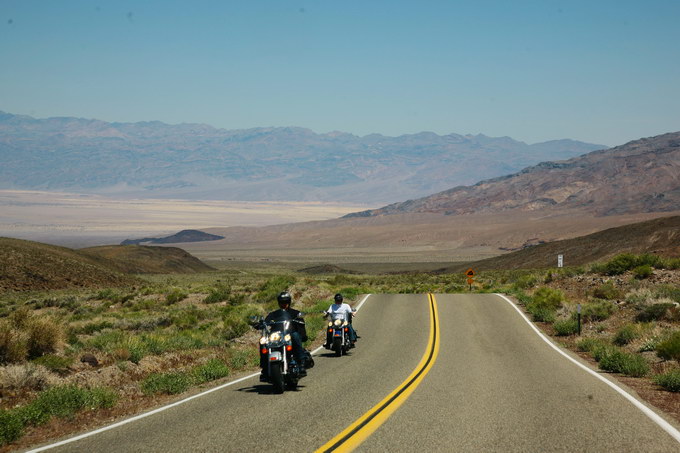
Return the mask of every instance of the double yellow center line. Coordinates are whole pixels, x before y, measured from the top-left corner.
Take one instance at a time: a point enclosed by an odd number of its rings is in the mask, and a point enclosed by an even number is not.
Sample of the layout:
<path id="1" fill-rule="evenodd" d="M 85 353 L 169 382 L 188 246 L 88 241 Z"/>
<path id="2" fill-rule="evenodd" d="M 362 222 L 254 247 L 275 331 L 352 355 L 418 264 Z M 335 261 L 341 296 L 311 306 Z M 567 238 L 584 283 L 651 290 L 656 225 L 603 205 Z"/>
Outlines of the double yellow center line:
<path id="1" fill-rule="evenodd" d="M 439 321 L 436 301 L 433 294 L 427 294 L 430 306 L 430 332 L 428 344 L 425 352 L 418 365 L 407 379 L 385 398 L 367 412 L 351 425 L 339 434 L 317 450 L 317 452 L 350 452 L 359 445 L 367 438 L 394 413 L 397 409 L 410 395 L 430 370 L 436 359 L 439 349 Z"/>

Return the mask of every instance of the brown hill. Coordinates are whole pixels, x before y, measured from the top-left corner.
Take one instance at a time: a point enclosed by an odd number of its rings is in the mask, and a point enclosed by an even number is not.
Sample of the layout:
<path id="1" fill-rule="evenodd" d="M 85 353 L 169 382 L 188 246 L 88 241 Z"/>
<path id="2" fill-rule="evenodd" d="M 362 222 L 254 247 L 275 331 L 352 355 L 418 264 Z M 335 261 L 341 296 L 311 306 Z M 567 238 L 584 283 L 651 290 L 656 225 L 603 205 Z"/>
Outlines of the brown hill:
<path id="1" fill-rule="evenodd" d="M 608 259 L 620 253 L 652 253 L 672 257 L 680 257 L 680 216 L 658 218 L 648 221 L 608 229 L 584 236 L 532 246 L 519 251 L 463 265 L 442 269 L 441 272 L 459 272 L 470 266 L 476 270 L 535 268 L 548 268 L 557 266 L 557 254 L 563 254 L 565 266 L 577 266 Z"/>
<path id="2" fill-rule="evenodd" d="M 538 211 L 546 208 L 576 210 L 596 216 L 657 212 L 670 212 L 680 209 L 680 131 L 655 137 L 637 140 L 618 147 L 589 153 L 569 160 L 557 162 L 545 162 L 509 176 L 483 181 L 472 186 L 461 186 L 426 197 L 394 204 L 378 209 L 348 215 L 347 217 L 365 217 L 404 213 L 437 213 L 451 215 L 513 211 Z"/>
<path id="3" fill-rule="evenodd" d="M 167 273 L 192 273 L 216 270 L 180 248 L 131 245 L 120 246 L 104 246 L 81 249 L 79 252 L 112 267 L 121 272 L 134 274 Z"/>
<path id="4" fill-rule="evenodd" d="M 134 277 L 122 274 L 92 258 L 70 249 L 29 241 L 6 238 L 0 238 L 0 291 L 16 291 L 61 289 L 81 287 L 101 287 L 122 286 L 139 283 Z"/>

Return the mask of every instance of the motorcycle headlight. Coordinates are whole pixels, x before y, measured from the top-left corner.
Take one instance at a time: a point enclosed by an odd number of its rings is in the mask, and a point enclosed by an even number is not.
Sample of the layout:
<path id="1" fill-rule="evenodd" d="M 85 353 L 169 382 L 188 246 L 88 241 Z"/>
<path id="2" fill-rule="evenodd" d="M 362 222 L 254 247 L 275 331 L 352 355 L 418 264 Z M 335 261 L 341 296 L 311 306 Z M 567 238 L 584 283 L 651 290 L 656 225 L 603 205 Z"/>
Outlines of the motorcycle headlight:
<path id="1" fill-rule="evenodd" d="M 274 332 L 270 334 L 269 340 L 272 342 L 280 341 L 281 339 L 281 333 L 279 332 Z"/>
<path id="2" fill-rule="evenodd" d="M 347 326 L 348 325 L 348 321 L 345 320 L 343 323 L 343 326 Z"/>
<path id="3" fill-rule="evenodd" d="M 267 342 L 267 338 L 268 337 L 264 336 L 262 337 L 261 337 L 259 342 L 261 343 L 259 344 L 265 344 Z"/>
<path id="4" fill-rule="evenodd" d="M 333 322 L 331 321 L 329 321 L 328 324 L 329 327 L 332 327 L 333 326 Z"/>
<path id="5" fill-rule="evenodd" d="M 291 336 L 290 334 L 286 334 L 284 337 L 284 339 L 286 342 L 290 342 L 291 340 Z"/>
<path id="6" fill-rule="evenodd" d="M 334 325 L 339 327 L 340 326 L 342 325 L 342 320 L 338 319 L 334 321 Z"/>

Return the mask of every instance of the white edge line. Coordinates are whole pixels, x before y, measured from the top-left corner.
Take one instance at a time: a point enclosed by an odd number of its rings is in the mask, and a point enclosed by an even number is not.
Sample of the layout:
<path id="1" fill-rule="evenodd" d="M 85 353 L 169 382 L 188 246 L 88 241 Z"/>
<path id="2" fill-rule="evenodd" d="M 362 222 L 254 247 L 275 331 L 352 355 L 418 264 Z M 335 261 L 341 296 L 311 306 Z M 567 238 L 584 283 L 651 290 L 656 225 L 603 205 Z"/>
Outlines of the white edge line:
<path id="1" fill-rule="evenodd" d="M 186 398 L 176 402 L 121 421 L 96 430 L 92 431 L 58 442 L 27 451 L 29 453 L 40 452 L 80 440 L 124 425 L 155 414 L 208 394 L 259 375 L 261 373 L 257 373 L 251 374 L 210 389 L 195 395 Z M 367 294 L 360 302 L 356 309 L 358 311 L 371 294 Z M 323 348 L 321 345 L 310 354 L 315 354 Z"/>
<path id="2" fill-rule="evenodd" d="M 544 335 L 510 299 L 502 294 L 494 293 L 508 302 L 524 319 L 535 332 L 551 347 L 570 361 L 598 379 L 602 381 L 612 388 L 620 394 L 639 409 L 653 421 L 663 429 L 677 441 L 680 442 L 680 432 L 669 423 L 619 386 L 571 357 L 563 351 Z"/>

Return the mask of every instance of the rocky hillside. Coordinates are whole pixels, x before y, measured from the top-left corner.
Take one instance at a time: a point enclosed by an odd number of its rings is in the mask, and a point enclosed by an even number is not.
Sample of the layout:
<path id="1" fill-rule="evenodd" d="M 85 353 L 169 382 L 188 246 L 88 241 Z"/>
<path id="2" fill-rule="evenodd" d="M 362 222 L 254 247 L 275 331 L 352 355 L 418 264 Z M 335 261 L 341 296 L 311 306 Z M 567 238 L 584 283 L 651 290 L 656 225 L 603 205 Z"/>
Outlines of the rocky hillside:
<path id="1" fill-rule="evenodd" d="M 608 259 L 620 253 L 631 253 L 636 254 L 651 253 L 669 257 L 680 257 L 680 216 L 664 217 L 605 230 L 589 235 L 527 247 L 519 251 L 480 261 L 442 270 L 446 272 L 461 271 L 469 266 L 476 270 L 549 268 L 557 266 L 557 255 L 562 253 L 565 266 L 577 266 Z"/>
<path id="2" fill-rule="evenodd" d="M 97 260 L 70 249 L 29 241 L 6 238 L 0 238 L 0 291 L 29 291 L 75 288 L 84 287 L 100 287 L 123 286 L 138 283 L 137 279 L 131 276 L 123 274 Z"/>
<path id="3" fill-rule="evenodd" d="M 377 216 L 401 213 L 438 213 L 452 215 L 479 213 L 495 213 L 507 211 L 539 211 L 545 209 L 573 210 L 598 216 L 639 213 L 680 211 L 680 131 L 655 137 L 637 140 L 618 147 L 594 152 L 564 161 L 545 162 L 509 176 L 483 181 L 471 186 L 461 186 L 422 198 L 394 204 L 378 209 L 347 215 L 351 217 Z"/>
<path id="4" fill-rule="evenodd" d="M 156 198 L 163 197 L 252 201 L 344 201 L 373 204 L 426 195 L 455 185 L 476 183 L 481 180 L 511 173 L 541 161 L 567 158 L 605 147 L 569 140 L 559 140 L 530 145 L 510 138 L 451 134 L 443 136 L 428 132 L 392 137 L 375 134 L 362 137 L 340 132 L 320 134 L 301 128 L 259 128 L 244 130 L 226 130 L 200 124 L 169 125 L 159 122 L 117 123 L 75 118 L 57 118 L 39 119 L 0 112 L 0 189 L 28 189 L 85 193 L 104 191 L 109 194 L 122 194 Z"/>
<path id="5" fill-rule="evenodd" d="M 183 230 L 175 234 L 169 236 L 157 238 L 127 239 L 120 244 L 123 245 L 159 244 L 194 242 L 211 241 L 223 239 L 225 238 L 223 236 L 215 235 L 196 230 Z"/>
<path id="6" fill-rule="evenodd" d="M 127 246 L 108 246 L 77 250 L 54 246 L 36 242 L 7 238 L 0 238 L 0 291 L 29 291 L 92 287 L 107 287 L 140 284 L 139 280 L 130 274 L 155 273 L 193 273 L 214 270 L 183 250 L 169 247 Z"/>
<path id="7" fill-rule="evenodd" d="M 130 245 L 125 246 L 104 246 L 81 249 L 79 252 L 95 259 L 103 260 L 108 266 L 113 267 L 121 272 L 135 274 L 195 273 L 216 270 L 180 248 L 172 247 L 161 247 Z"/>

